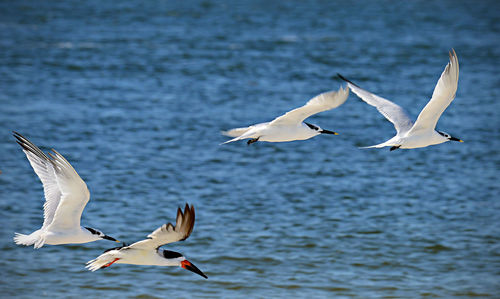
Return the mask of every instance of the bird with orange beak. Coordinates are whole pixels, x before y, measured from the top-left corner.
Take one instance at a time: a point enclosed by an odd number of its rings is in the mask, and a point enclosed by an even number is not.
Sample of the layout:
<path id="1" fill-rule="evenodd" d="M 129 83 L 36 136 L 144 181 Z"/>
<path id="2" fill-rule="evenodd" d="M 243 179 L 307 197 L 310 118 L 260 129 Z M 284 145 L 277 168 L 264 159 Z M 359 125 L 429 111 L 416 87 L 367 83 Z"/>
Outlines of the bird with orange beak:
<path id="1" fill-rule="evenodd" d="M 91 271 L 95 271 L 104 268 L 108 267 L 115 263 L 120 264 L 148 265 L 167 266 L 178 266 L 182 268 L 193 272 L 205 278 L 209 278 L 205 274 L 189 261 L 180 253 L 159 248 L 166 244 L 184 240 L 188 238 L 193 229 L 195 220 L 195 211 L 193 206 L 186 205 L 183 213 L 178 207 L 176 222 L 175 226 L 170 223 L 165 224 L 160 227 L 147 236 L 149 238 L 137 242 L 130 245 L 109 249 L 95 259 L 88 262 L 86 268 Z"/>

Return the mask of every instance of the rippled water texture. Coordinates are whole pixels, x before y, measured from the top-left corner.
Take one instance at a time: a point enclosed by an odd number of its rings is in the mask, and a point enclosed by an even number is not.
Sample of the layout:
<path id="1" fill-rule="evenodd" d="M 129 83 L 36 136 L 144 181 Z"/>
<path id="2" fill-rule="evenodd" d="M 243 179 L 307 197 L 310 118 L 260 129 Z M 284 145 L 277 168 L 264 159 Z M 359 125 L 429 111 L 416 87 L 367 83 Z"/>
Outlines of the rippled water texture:
<path id="1" fill-rule="evenodd" d="M 498 1 L 1 1 L 0 6 L 0 200 L 0 297 L 177 298 L 202 297 L 220 298 L 445 297 L 500 297 L 499 104 L 500 19 Z M 140 239 L 165 222 L 174 220 L 176 208 L 186 202 L 194 204 L 198 213 L 194 232 L 188 240 L 167 247 L 181 252 L 209 276 L 207 280 L 179 268 L 116 265 L 92 274 L 84 269 L 84 263 L 115 244 L 103 241 L 80 245 L 46 246 L 39 250 L 14 245 L 13 232 L 30 233 L 42 224 L 43 189 L 10 131 L 19 131 L 45 150 L 54 147 L 68 158 L 89 187 L 92 196 L 81 221 L 129 243 Z M 248 146 L 243 142 L 219 146 L 225 139 L 218 131 L 268 120 L 305 103 L 313 95 L 339 87 L 338 71 L 363 87 L 406 107 L 414 118 L 426 104 L 453 48 L 461 61 L 457 97 L 444 114 L 437 127 L 464 140 L 416 150 L 362 150 L 357 148 L 382 142 L 395 134 L 392 126 L 376 110 L 352 95 L 342 107 L 313 116 L 309 121 L 341 134 L 337 136 L 319 136 L 306 141 L 277 144 L 259 143 Z"/>

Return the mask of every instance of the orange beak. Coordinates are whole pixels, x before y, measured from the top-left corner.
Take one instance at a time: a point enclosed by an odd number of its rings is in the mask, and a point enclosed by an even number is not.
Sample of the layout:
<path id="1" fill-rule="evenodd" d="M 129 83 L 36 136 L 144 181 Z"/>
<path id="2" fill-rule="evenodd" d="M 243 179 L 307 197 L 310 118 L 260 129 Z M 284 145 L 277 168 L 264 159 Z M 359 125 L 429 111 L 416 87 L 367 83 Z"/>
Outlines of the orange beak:
<path id="1" fill-rule="evenodd" d="M 206 280 L 208 277 L 206 275 L 193 264 L 187 260 L 182 260 L 181 263 L 180 267 L 184 268 L 185 269 L 193 272 L 205 278 Z"/>

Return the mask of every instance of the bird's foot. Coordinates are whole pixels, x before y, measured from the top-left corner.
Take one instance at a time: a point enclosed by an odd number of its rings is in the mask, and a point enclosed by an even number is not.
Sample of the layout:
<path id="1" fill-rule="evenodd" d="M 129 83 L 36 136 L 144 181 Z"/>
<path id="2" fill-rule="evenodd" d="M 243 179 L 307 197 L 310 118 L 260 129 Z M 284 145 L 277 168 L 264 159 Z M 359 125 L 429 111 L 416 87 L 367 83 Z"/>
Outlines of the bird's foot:
<path id="1" fill-rule="evenodd" d="M 101 269 L 104 268 L 111 266 L 112 264 L 119 260 L 119 258 L 115 258 L 113 261 L 106 264 L 101 267 Z"/>
<path id="2" fill-rule="evenodd" d="M 252 139 L 251 138 L 248 142 L 247 140 L 247 145 L 249 145 L 258 141 L 260 137 Z"/>
<path id="3" fill-rule="evenodd" d="M 390 149 L 390 151 L 392 151 L 400 148 L 402 146 L 400 145 L 396 146 L 392 146 Z"/>

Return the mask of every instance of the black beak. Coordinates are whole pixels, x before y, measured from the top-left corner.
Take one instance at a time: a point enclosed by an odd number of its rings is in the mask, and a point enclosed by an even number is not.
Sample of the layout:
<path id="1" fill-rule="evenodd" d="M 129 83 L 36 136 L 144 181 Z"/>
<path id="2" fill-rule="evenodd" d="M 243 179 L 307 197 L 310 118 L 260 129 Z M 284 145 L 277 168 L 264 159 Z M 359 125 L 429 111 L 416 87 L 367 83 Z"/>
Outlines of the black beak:
<path id="1" fill-rule="evenodd" d="M 454 137 L 450 137 L 450 140 L 454 141 L 463 142 L 465 141 L 462 140 Z"/>
<path id="2" fill-rule="evenodd" d="M 321 130 L 320 133 L 323 134 L 327 134 L 338 135 L 338 133 L 332 131 L 326 130 Z"/>
<path id="3" fill-rule="evenodd" d="M 117 242 L 119 243 L 121 242 L 107 235 L 105 235 L 101 238 L 104 239 Z"/>
<path id="4" fill-rule="evenodd" d="M 181 262 L 181 267 L 185 269 L 195 273 L 205 278 L 206 279 L 208 279 L 208 277 L 200 270 L 193 264 L 190 262 L 186 260 L 185 260 Z"/>

